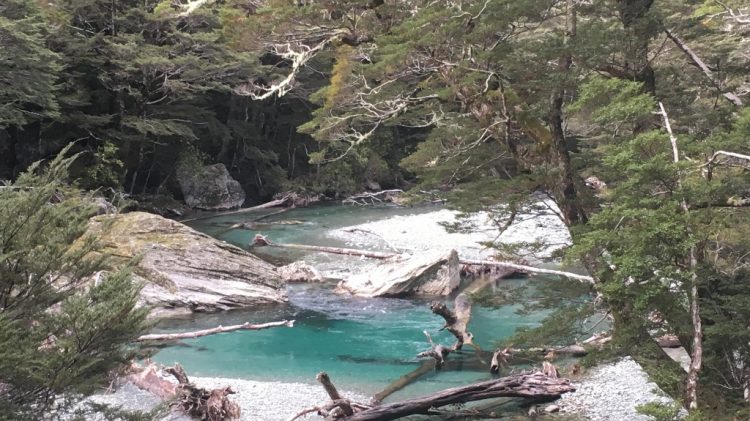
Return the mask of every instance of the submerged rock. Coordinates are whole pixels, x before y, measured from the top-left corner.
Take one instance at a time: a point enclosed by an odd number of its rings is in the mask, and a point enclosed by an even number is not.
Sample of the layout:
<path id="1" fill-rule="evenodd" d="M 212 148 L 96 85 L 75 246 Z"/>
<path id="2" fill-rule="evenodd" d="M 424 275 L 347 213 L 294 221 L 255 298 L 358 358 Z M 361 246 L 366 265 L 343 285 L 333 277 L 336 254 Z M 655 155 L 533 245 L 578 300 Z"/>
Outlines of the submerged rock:
<path id="1" fill-rule="evenodd" d="M 192 208 L 211 210 L 220 210 L 240 207 L 245 202 L 246 194 L 239 182 L 231 177 L 224 164 L 219 163 L 194 169 L 188 166 L 180 167 L 177 173 L 178 181 L 186 203 Z"/>
<path id="2" fill-rule="evenodd" d="M 355 275 L 342 282 L 337 286 L 339 291 L 367 297 L 386 296 L 402 296 L 414 294 L 433 295 L 448 295 L 457 289 L 460 284 L 460 271 L 458 254 L 454 249 L 449 252 L 433 252 L 387 260 L 373 270 Z"/>
<path id="3" fill-rule="evenodd" d="M 194 312 L 211 312 L 252 306 L 258 304 L 284 302 L 286 298 L 281 280 L 272 265 L 237 247 L 212 238 L 180 223 L 152 214 L 141 212 L 134 212 L 126 214 L 93 217 L 87 233 L 96 236 L 102 244 L 102 251 L 112 256 L 112 266 L 123 265 L 135 257 L 142 256 L 134 271 L 134 280 L 143 280 L 145 285 L 141 293 L 141 304 L 154 307 L 150 316 L 169 316 Z"/>
<path id="4" fill-rule="evenodd" d="M 304 261 L 297 261 L 290 264 L 276 268 L 276 272 L 280 275 L 283 281 L 288 282 L 323 282 L 324 280 L 323 276 L 315 268 Z"/>

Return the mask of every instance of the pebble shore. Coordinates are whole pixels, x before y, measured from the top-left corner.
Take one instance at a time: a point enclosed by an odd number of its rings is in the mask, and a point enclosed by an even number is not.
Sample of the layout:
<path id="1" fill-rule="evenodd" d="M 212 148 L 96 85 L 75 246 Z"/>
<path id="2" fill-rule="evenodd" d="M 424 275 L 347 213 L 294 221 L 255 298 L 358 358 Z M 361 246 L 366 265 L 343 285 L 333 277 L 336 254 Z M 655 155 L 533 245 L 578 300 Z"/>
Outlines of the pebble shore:
<path id="1" fill-rule="evenodd" d="M 191 381 L 204 388 L 211 389 L 229 386 L 238 393 L 229 397 L 241 406 L 241 416 L 240 421 L 287 421 L 304 409 L 330 401 L 321 385 L 278 382 L 265 382 L 235 379 L 198 377 L 190 377 Z M 147 392 L 142 391 L 130 384 L 126 384 L 114 393 L 96 395 L 88 399 L 94 402 L 120 408 L 126 411 L 149 411 L 153 409 L 159 404 L 159 400 Z M 339 391 L 343 396 L 358 402 L 368 402 L 370 398 L 360 394 L 344 391 Z M 188 417 L 170 413 L 160 421 L 192 421 Z M 86 421 L 96 421 L 105 419 L 97 414 L 91 413 L 86 415 Z M 320 420 L 318 416 L 314 413 L 300 420 Z"/>
<path id="2" fill-rule="evenodd" d="M 668 405 L 674 403 L 656 384 L 649 380 L 648 376 L 641 366 L 630 357 L 626 357 L 615 363 L 598 366 L 588 373 L 578 382 L 573 382 L 577 389 L 576 392 L 566 394 L 553 404 L 558 405 L 563 413 L 579 414 L 592 421 L 612 421 L 617 420 L 640 421 L 647 421 L 654 418 L 640 414 L 635 410 L 638 406 L 652 402 L 662 403 Z"/>
<path id="3" fill-rule="evenodd" d="M 560 399 L 551 404 L 560 407 L 560 414 L 576 415 L 575 419 L 584 419 L 594 421 L 613 421 L 618 420 L 647 421 L 653 418 L 637 413 L 636 407 L 651 402 L 670 404 L 674 402 L 651 381 L 641 366 L 628 356 L 614 363 L 598 366 L 573 383 L 577 388 L 576 392 L 566 394 Z M 209 389 L 231 386 L 237 394 L 231 397 L 242 409 L 241 421 L 287 421 L 303 409 L 327 402 L 328 398 L 321 385 L 300 383 L 268 382 L 220 378 L 194 377 L 192 381 L 198 385 Z M 97 395 L 88 399 L 94 402 L 120 408 L 129 411 L 149 411 L 159 404 L 158 399 L 128 383 L 113 393 Z M 358 402 L 368 402 L 369 397 L 356 393 L 341 391 L 344 396 Z M 162 421 L 191 421 L 187 417 L 169 413 Z M 315 420 L 319 419 L 314 413 L 301 420 Z M 97 414 L 91 414 L 85 419 L 98 421 Z"/>

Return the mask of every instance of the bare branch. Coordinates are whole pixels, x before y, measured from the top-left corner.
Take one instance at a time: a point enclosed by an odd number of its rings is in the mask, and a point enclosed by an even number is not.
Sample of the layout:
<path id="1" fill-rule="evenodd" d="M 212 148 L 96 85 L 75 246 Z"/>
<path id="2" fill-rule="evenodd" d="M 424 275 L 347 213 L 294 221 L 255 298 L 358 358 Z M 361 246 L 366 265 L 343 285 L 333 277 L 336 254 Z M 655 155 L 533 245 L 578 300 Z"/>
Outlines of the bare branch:
<path id="1" fill-rule="evenodd" d="M 684 52 L 690 61 L 698 67 L 717 89 L 722 90 L 722 84 L 705 63 L 685 42 L 668 29 L 664 29 L 665 32 L 668 38 L 672 40 L 679 49 Z M 722 92 L 722 96 L 736 106 L 741 107 L 743 104 L 742 100 L 735 93 L 727 92 Z"/>
<path id="2" fill-rule="evenodd" d="M 190 332 L 167 334 L 151 334 L 143 335 L 137 338 L 135 342 L 154 341 L 159 341 L 185 339 L 190 339 L 220 333 L 224 333 L 239 330 L 258 330 L 284 326 L 287 327 L 293 327 L 294 320 L 284 320 L 277 322 L 272 322 L 260 324 L 251 324 L 247 322 L 239 325 L 225 326 L 220 326 L 213 328 Z"/>

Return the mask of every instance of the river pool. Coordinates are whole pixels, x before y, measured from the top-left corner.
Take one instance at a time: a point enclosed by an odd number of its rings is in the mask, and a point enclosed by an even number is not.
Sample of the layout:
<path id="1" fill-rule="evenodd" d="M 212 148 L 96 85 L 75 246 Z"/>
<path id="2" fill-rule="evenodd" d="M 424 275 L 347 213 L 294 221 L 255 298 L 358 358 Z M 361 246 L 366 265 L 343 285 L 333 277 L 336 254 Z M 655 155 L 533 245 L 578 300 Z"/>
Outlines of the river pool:
<path id="1" fill-rule="evenodd" d="M 415 355 L 429 347 L 423 331 L 428 331 L 435 341 L 450 344 L 453 340 L 449 333 L 440 330 L 443 320 L 430 312 L 427 299 L 361 298 L 333 293 L 333 284 L 319 285 L 290 285 L 288 289 L 289 303 L 241 311 L 202 315 L 162 322 L 154 329 L 161 332 L 194 330 L 222 325 L 290 319 L 297 320 L 293 328 L 276 328 L 259 331 L 240 331 L 188 340 L 160 349 L 153 359 L 160 363 L 171 364 L 178 360 L 193 376 L 285 381 L 312 383 L 317 372 L 326 370 L 339 388 L 370 395 L 379 391 L 392 381 L 418 367 L 420 362 Z M 234 223 L 251 220 L 261 214 L 228 215 L 192 222 L 194 228 L 240 246 L 246 245 L 256 233 L 263 233 L 276 241 L 335 246 L 357 245 L 357 239 L 348 240 L 326 234 L 340 228 L 388 218 L 409 218 L 441 211 L 436 207 L 410 208 L 385 207 L 371 208 L 326 205 L 292 210 L 263 220 L 251 229 L 226 229 Z M 487 360 L 466 346 L 463 351 L 450 356 L 451 366 L 441 371 L 430 373 L 391 398 L 401 398 L 490 378 Z M 470 327 L 479 347 L 492 351 L 494 342 L 512 335 L 518 328 L 538 325 L 545 313 L 518 314 L 516 305 L 493 308 L 474 306 Z M 345 274 L 354 267 L 376 264 L 365 260 L 299 252 L 293 254 L 277 253 L 265 258 L 284 261 L 302 258 L 331 272 Z M 524 279 L 507 279 L 493 284 L 493 288 L 530 285 L 536 281 Z M 388 245 L 368 244 L 372 248 L 388 249 Z M 435 232 L 435 241 L 439 242 L 445 233 Z M 293 220 L 294 224 L 274 222 Z"/>

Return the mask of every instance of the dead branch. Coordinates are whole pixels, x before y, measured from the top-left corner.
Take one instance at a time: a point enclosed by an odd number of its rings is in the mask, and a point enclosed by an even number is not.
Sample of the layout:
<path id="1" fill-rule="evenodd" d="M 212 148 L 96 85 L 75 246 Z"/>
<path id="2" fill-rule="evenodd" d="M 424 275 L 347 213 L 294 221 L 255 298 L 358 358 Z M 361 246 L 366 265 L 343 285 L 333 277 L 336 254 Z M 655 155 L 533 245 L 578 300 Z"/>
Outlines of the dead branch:
<path id="1" fill-rule="evenodd" d="M 296 249 L 353 256 L 360 256 L 378 259 L 388 259 L 398 256 L 397 254 L 371 251 L 367 251 L 354 249 L 333 247 L 317 246 L 312 245 L 292 244 L 287 243 L 283 244 L 274 243 L 265 236 L 260 234 L 256 234 L 250 247 L 260 247 L 267 246 L 281 248 Z"/>
<path id="2" fill-rule="evenodd" d="M 360 206 L 373 205 L 379 203 L 392 202 L 394 196 L 404 192 L 400 189 L 391 189 L 389 190 L 384 190 L 376 192 L 365 192 L 354 195 L 347 198 L 342 201 L 343 204 L 362 205 Z"/>
<path id="3" fill-rule="evenodd" d="M 274 96 L 281 97 L 285 95 L 293 88 L 299 73 L 306 65 L 313 58 L 328 45 L 349 32 L 347 29 L 339 29 L 331 32 L 329 36 L 310 46 L 301 43 L 297 43 L 293 46 L 291 42 L 280 45 L 269 45 L 268 47 L 271 53 L 291 63 L 291 67 L 289 72 L 285 77 L 269 86 L 263 86 L 250 82 L 235 89 L 236 94 L 242 96 L 248 96 L 254 100 L 264 100 Z"/>
<path id="4" fill-rule="evenodd" d="M 189 339 L 216 334 L 240 330 L 259 330 L 282 326 L 293 327 L 295 320 L 284 320 L 282 321 L 265 323 L 261 324 L 251 324 L 248 322 L 238 325 L 224 326 L 220 326 L 213 328 L 196 331 L 188 332 L 165 334 L 151 334 L 143 335 L 137 338 L 135 342 L 156 341 L 170 341 L 184 339 Z"/>
<path id="5" fill-rule="evenodd" d="M 473 346 L 473 335 L 466 330 L 471 316 L 471 302 L 465 294 L 460 294 L 455 298 L 453 310 L 449 309 L 444 303 L 436 301 L 431 302 L 430 308 L 433 313 L 443 317 L 445 324 L 441 330 L 445 329 L 455 336 L 457 341 L 452 348 L 453 351 L 460 350 L 465 343 Z"/>
<path id="6" fill-rule="evenodd" d="M 721 91 L 723 88 L 722 84 L 705 63 L 685 42 L 668 29 L 664 29 L 665 33 L 669 39 L 671 39 L 680 50 L 683 51 L 690 61 L 697 66 L 714 86 Z M 743 106 L 743 102 L 735 93 L 729 92 L 722 92 L 722 96 L 736 106 L 740 107 Z"/>
<path id="7" fill-rule="evenodd" d="M 714 164 L 720 157 L 724 157 L 733 158 L 741 160 L 750 161 L 750 155 L 746 155 L 733 152 L 724 151 L 720 150 L 715 152 L 708 161 L 700 166 L 709 166 Z"/>
<path id="8" fill-rule="evenodd" d="M 429 342 L 431 346 L 431 348 L 416 355 L 417 359 L 418 358 L 432 357 L 435 361 L 435 368 L 440 369 L 445 362 L 446 357 L 455 349 L 444 346 L 441 344 L 435 344 L 432 339 L 430 335 L 427 331 L 423 331 Z"/>

